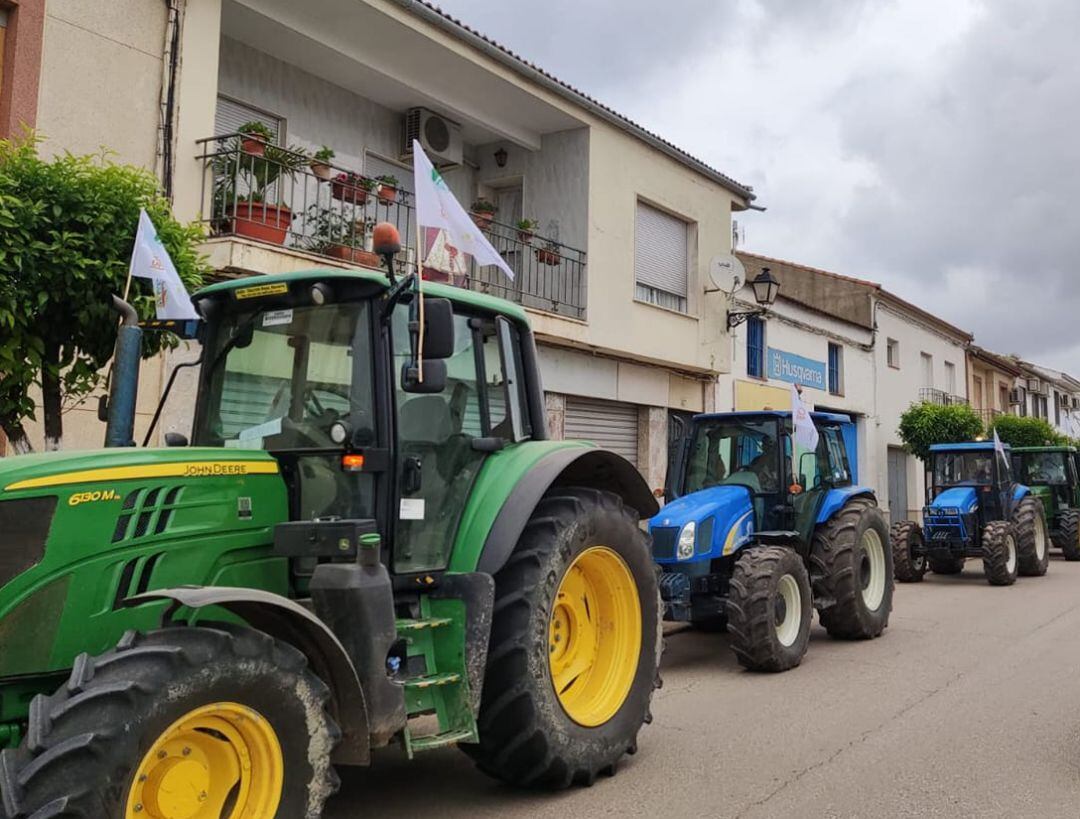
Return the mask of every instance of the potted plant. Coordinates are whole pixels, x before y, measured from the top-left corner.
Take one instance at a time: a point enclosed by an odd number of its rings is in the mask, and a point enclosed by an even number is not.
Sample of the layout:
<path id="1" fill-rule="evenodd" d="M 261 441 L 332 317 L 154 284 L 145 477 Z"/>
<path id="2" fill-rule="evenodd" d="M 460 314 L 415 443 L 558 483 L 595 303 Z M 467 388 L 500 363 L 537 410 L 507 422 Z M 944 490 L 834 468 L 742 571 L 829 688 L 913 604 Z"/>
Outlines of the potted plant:
<path id="1" fill-rule="evenodd" d="M 332 168 L 329 162 L 335 157 L 335 152 L 324 144 L 319 150 L 314 153 L 309 163 L 311 170 L 315 176 L 324 181 L 329 181 L 332 176 Z"/>
<path id="2" fill-rule="evenodd" d="M 539 224 L 536 220 L 526 219 L 521 219 L 516 224 L 518 239 L 524 244 L 530 244 L 535 234 L 536 229 Z"/>
<path id="3" fill-rule="evenodd" d="M 240 147 L 243 152 L 252 156 L 261 157 L 265 155 L 266 147 L 273 139 L 274 135 L 266 124 L 256 121 L 249 121 L 240 126 L 238 130 L 240 137 Z"/>
<path id="4" fill-rule="evenodd" d="M 238 235 L 276 244 L 284 244 L 293 216 L 291 210 L 284 202 L 284 186 L 279 184 L 281 180 L 292 179 L 307 161 L 305 153 L 295 148 L 283 148 L 269 144 L 263 144 L 264 154 L 236 163 L 234 152 L 229 152 L 215 159 L 214 217 L 213 222 L 219 229 L 230 231 Z M 272 190 L 277 201 L 272 201 L 267 197 Z"/>
<path id="5" fill-rule="evenodd" d="M 497 211 L 496 205 L 485 199 L 479 198 L 473 202 L 470 209 L 472 218 L 475 224 L 482 229 L 488 228 L 491 224 Z"/>
<path id="6" fill-rule="evenodd" d="M 552 240 L 548 240 L 543 247 L 535 248 L 535 254 L 538 262 L 543 265 L 554 266 L 558 265 L 561 261 L 561 256 L 559 252 L 559 245 Z"/>
<path id="7" fill-rule="evenodd" d="M 387 204 L 393 203 L 396 199 L 397 191 L 399 180 L 392 175 L 382 175 L 375 178 L 376 188 L 376 194 L 379 200 Z"/>
<path id="8" fill-rule="evenodd" d="M 353 172 L 341 172 L 332 179 L 331 190 L 333 198 L 343 202 L 349 202 L 355 205 L 362 205 L 366 202 L 368 194 L 375 188 L 375 181 Z"/>
<path id="9" fill-rule="evenodd" d="M 311 206 L 305 216 L 305 226 L 308 232 L 304 242 L 305 249 L 343 261 L 378 269 L 380 265 L 380 260 L 377 254 L 365 249 L 374 220 L 354 219 L 345 216 L 340 211 L 316 205 Z"/>

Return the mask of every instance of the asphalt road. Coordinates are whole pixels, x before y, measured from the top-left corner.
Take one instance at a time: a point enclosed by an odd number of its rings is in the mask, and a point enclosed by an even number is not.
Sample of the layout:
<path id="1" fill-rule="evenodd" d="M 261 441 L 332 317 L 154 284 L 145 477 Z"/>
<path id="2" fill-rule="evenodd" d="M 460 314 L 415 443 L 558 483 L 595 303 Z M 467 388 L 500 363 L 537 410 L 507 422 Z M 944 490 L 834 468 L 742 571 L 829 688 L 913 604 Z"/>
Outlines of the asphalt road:
<path id="1" fill-rule="evenodd" d="M 816 625 L 802 666 L 779 676 L 741 672 L 722 636 L 670 630 L 664 662 L 664 686 L 654 699 L 655 721 L 642 731 L 639 754 L 624 761 L 616 777 L 558 794 L 522 793 L 493 782 L 475 770 L 464 755 L 452 749 L 427 754 L 410 763 L 394 751 L 378 759 L 371 770 L 343 772 L 343 791 L 328 805 L 327 818 L 436 816 L 440 819 L 516 815 L 535 817 L 849 817 L 968 816 L 991 817 L 1080 817 L 1080 563 L 1066 563 L 1054 552 L 1045 578 L 1021 578 L 1014 587 L 990 588 L 973 560 L 960 577 L 928 576 L 922 584 L 897 586 L 890 626 L 881 639 L 856 643 L 833 641 Z"/>

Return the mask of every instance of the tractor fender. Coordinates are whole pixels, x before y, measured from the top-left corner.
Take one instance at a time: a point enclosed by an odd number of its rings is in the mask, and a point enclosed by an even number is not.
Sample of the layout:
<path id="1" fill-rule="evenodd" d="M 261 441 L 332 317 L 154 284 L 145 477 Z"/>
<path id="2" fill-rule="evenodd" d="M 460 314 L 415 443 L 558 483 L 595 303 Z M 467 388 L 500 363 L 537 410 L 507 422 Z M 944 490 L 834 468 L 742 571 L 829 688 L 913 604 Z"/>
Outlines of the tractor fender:
<path id="1" fill-rule="evenodd" d="M 825 523 L 851 499 L 857 497 L 866 497 L 876 502 L 876 494 L 872 488 L 861 486 L 846 486 L 848 487 L 835 488 L 828 491 L 818 513 L 816 520 L 817 525 Z"/>
<path id="2" fill-rule="evenodd" d="M 151 591 L 128 598 L 129 605 L 158 600 L 171 600 L 177 606 L 199 609 L 209 606 L 218 606 L 241 618 L 252 627 L 294 647 L 306 656 L 313 672 L 330 687 L 333 716 L 342 732 L 342 739 L 334 751 L 333 762 L 350 765 L 370 765 L 370 738 L 369 719 L 364 695 L 356 670 L 345 649 L 331 630 L 313 614 L 293 600 L 262 590 L 246 588 L 185 586 Z"/>
<path id="3" fill-rule="evenodd" d="M 1014 487 L 1012 499 L 1014 505 L 1019 503 L 1023 498 L 1031 494 L 1031 489 L 1025 485 L 1018 484 Z"/>
<path id="4" fill-rule="evenodd" d="M 579 486 L 614 492 L 643 519 L 653 517 L 659 510 L 659 506 L 643 477 L 630 462 L 613 452 L 595 447 L 583 448 L 559 449 L 542 458 L 520 479 L 504 502 L 486 538 L 477 566 L 478 571 L 494 575 L 507 561 L 536 506 L 547 491 L 556 486 Z"/>

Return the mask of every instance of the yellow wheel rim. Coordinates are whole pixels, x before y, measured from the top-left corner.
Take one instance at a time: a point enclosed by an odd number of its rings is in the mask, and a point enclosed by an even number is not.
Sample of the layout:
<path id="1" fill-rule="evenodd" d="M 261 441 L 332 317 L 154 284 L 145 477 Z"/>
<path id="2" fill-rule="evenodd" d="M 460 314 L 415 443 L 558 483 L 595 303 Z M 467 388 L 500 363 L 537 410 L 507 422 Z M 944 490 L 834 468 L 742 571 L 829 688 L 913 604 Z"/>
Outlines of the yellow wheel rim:
<path id="1" fill-rule="evenodd" d="M 595 727 L 605 723 L 617 713 L 629 693 L 637 670 L 642 645 L 642 615 L 636 584 L 627 564 L 614 550 L 604 546 L 593 546 L 580 553 L 568 568 L 559 585 L 549 624 L 549 665 L 552 682 L 559 701 L 568 716 L 583 727 Z"/>
<path id="2" fill-rule="evenodd" d="M 268 819 L 276 814 L 284 782 L 284 764 L 280 743 L 270 723 L 252 708 L 225 702 L 208 705 L 189 712 L 175 722 L 155 741 L 135 771 L 126 806 L 125 819 Z"/>

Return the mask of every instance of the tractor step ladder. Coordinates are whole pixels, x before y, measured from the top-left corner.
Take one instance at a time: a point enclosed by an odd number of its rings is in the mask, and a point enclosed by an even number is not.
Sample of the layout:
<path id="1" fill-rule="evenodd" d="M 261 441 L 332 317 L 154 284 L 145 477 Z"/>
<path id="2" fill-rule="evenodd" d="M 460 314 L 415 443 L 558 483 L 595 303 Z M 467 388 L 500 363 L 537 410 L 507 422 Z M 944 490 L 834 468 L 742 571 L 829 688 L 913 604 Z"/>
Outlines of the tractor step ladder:
<path id="1" fill-rule="evenodd" d="M 406 708 L 410 721 L 404 732 L 405 747 L 410 759 L 415 753 L 464 742 L 478 742 L 476 721 L 470 704 L 469 686 L 465 666 L 465 640 L 464 635 L 465 605 L 461 600 L 434 600 L 424 597 L 421 601 L 421 618 L 397 620 L 397 634 L 408 643 L 406 652 L 412 666 L 421 665 L 418 658 L 423 658 L 423 672 L 410 674 L 404 681 Z M 417 722 L 427 716 L 423 733 Z M 458 616 L 441 616 L 446 610 Z"/>

